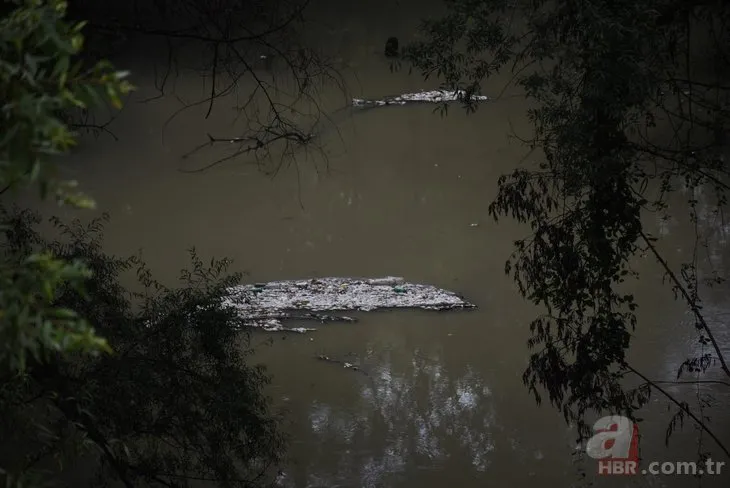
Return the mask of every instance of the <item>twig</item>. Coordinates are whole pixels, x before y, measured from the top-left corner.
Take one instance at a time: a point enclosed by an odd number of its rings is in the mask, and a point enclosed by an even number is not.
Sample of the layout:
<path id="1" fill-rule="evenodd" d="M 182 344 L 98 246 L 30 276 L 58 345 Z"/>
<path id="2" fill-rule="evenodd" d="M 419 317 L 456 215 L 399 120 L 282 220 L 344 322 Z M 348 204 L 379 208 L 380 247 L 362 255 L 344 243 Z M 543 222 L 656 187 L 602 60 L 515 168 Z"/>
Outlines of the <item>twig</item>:
<path id="1" fill-rule="evenodd" d="M 729 459 L 730 457 L 730 451 L 716 435 L 690 410 L 665 390 L 632 367 L 627 362 L 622 365 L 645 381 L 645 382 L 653 387 L 677 406 L 695 421 L 702 431 L 706 432 L 717 444 Z"/>
<path id="2" fill-rule="evenodd" d="M 640 236 L 660 264 L 687 302 L 701 327 L 706 333 L 716 353 L 722 369 L 725 374 L 730 378 L 730 369 L 727 364 L 721 349 L 710 328 L 696 303 L 691 298 L 688 293 L 675 274 L 671 269 L 666 261 L 660 254 L 647 235 L 641 229 Z"/>

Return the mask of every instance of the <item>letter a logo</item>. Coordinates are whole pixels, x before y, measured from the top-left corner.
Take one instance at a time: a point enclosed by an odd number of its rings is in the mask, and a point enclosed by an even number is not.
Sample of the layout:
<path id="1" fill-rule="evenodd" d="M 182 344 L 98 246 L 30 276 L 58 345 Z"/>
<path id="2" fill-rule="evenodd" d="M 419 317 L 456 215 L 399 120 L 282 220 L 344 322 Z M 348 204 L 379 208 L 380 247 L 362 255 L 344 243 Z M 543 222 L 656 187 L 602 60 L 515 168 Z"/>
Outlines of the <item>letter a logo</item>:
<path id="1" fill-rule="evenodd" d="M 627 460 L 638 461 L 638 427 L 626 417 L 620 416 L 608 416 L 600 419 L 595 423 L 593 429 L 596 434 L 590 438 L 586 446 L 586 453 L 591 457 L 595 459 L 604 459 Z"/>

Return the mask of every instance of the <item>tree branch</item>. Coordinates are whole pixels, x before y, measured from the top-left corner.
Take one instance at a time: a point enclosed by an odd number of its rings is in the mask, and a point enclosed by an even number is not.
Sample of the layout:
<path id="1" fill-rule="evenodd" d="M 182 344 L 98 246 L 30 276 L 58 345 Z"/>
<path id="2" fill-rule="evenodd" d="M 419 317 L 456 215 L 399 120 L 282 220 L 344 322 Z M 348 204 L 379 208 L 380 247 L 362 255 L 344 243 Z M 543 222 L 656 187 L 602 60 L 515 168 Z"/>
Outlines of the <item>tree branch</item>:
<path id="1" fill-rule="evenodd" d="M 666 261 L 660 254 L 648 236 L 642 231 L 639 232 L 642 239 L 680 292 L 691 309 L 701 328 L 706 332 L 720 363 L 722 371 L 730 378 L 730 368 L 726 362 L 722 351 L 703 315 L 698 305 L 690 296 L 676 275 L 671 269 Z"/>
<path id="2" fill-rule="evenodd" d="M 696 415 L 673 396 L 654 382 L 629 365 L 628 363 L 624 362 L 623 366 L 646 382 L 658 391 L 693 419 L 699 427 L 711 437 L 725 454 L 730 459 L 730 451 L 718 437 L 707 427 L 703 421 L 699 419 Z"/>

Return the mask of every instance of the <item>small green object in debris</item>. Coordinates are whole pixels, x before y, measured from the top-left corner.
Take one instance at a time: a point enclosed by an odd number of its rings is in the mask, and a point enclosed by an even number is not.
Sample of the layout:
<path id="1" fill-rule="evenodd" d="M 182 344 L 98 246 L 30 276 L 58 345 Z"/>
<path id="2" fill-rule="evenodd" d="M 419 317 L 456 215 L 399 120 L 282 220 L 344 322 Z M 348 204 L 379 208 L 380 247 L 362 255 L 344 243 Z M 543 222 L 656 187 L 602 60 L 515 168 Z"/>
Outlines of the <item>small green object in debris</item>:
<path id="1" fill-rule="evenodd" d="M 399 286 L 394 286 L 393 289 L 396 293 L 405 293 L 406 290 L 403 288 Z"/>

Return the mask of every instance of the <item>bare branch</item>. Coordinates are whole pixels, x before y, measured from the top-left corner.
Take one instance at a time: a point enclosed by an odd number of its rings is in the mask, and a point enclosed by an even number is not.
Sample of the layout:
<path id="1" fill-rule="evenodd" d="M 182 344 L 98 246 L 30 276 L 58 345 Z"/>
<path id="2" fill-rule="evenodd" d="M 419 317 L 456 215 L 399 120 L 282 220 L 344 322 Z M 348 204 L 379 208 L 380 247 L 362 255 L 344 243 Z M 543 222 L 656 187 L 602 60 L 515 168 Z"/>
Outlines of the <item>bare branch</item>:
<path id="1" fill-rule="evenodd" d="M 653 382 L 641 373 L 626 363 L 622 365 L 654 388 L 673 403 L 694 420 L 696 424 L 701 430 L 709 435 L 713 439 L 720 449 L 724 452 L 726 456 L 730 458 L 730 451 L 724 444 L 707 426 L 702 420 L 698 418 L 695 414 L 668 392 L 657 384 Z"/>

